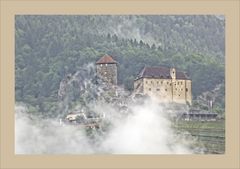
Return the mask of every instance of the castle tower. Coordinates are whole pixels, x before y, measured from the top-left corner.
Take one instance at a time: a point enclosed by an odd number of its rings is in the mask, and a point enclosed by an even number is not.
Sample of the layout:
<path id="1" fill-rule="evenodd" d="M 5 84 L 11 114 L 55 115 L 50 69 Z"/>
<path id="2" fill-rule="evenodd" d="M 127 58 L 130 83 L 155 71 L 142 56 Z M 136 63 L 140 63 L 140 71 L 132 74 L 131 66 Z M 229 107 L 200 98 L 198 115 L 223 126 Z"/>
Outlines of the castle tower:
<path id="1" fill-rule="evenodd" d="M 96 66 L 97 78 L 101 79 L 104 82 L 110 85 L 117 85 L 117 63 L 112 57 L 108 55 L 104 55 L 96 62 Z"/>
<path id="2" fill-rule="evenodd" d="M 176 79 L 176 72 L 175 68 L 171 68 L 170 70 L 170 74 L 173 81 L 177 80 Z"/>

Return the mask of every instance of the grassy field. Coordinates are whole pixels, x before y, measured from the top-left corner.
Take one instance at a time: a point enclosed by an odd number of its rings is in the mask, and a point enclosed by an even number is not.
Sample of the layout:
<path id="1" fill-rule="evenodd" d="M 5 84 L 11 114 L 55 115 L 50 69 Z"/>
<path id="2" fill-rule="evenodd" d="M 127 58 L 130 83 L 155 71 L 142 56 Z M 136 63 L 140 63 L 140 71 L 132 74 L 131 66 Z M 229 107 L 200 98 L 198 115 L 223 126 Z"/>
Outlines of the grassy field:
<path id="1" fill-rule="evenodd" d="M 188 121 L 178 120 L 173 123 L 173 128 L 175 128 L 177 132 L 182 132 L 180 133 L 186 132 L 190 134 L 196 141 L 192 146 L 201 148 L 203 151 L 203 153 L 210 154 L 223 154 L 225 151 L 225 122 L 224 120 L 210 121 Z"/>

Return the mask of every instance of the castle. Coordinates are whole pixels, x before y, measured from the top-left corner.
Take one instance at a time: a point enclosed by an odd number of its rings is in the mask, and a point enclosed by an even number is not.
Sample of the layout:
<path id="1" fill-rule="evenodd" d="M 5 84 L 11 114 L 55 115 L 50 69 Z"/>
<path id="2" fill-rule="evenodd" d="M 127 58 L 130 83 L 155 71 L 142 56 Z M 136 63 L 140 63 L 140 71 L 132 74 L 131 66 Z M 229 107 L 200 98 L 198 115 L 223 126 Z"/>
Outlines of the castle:
<path id="1" fill-rule="evenodd" d="M 192 100 L 191 81 L 182 71 L 178 71 L 174 68 L 158 67 L 145 67 L 140 72 L 134 81 L 134 89 L 133 94 L 141 94 L 150 96 L 158 98 L 159 102 L 174 102 L 184 104 L 192 104 Z M 107 84 L 112 85 L 117 85 L 117 63 L 110 55 L 105 55 L 99 59 L 96 63 L 96 67 L 97 77 Z"/>
<path id="2" fill-rule="evenodd" d="M 191 84 L 191 80 L 182 72 L 178 71 L 177 72 L 175 68 L 157 67 L 144 67 L 137 77 L 134 81 L 134 92 L 156 97 L 158 98 L 160 102 L 173 102 L 185 104 L 188 102 L 191 106 L 192 102 Z"/>
<path id="3" fill-rule="evenodd" d="M 96 68 L 97 78 L 102 80 L 104 82 L 110 85 L 117 85 L 117 63 L 112 57 L 108 55 L 105 55 L 99 59 L 96 63 Z"/>

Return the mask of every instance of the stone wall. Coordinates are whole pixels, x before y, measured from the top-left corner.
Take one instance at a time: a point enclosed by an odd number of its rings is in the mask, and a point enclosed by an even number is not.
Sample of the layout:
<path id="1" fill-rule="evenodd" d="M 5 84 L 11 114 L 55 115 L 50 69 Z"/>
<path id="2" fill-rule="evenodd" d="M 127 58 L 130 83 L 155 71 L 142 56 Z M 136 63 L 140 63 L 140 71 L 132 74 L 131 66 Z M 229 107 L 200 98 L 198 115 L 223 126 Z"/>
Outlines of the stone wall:
<path id="1" fill-rule="evenodd" d="M 141 79 L 143 78 L 139 79 L 135 81 L 134 82 L 134 93 L 143 93 L 143 79 Z"/>
<path id="2" fill-rule="evenodd" d="M 99 78 L 103 81 L 109 84 L 110 85 L 117 85 L 117 64 L 98 64 L 96 65 L 97 77 Z"/>
<path id="3" fill-rule="evenodd" d="M 148 95 L 157 97 L 162 102 L 167 102 L 172 101 L 172 92 L 171 79 L 164 79 L 148 78 L 144 78 L 143 81 L 144 85 L 143 86 L 143 93 Z"/>
<path id="4" fill-rule="evenodd" d="M 191 88 L 191 80 L 180 80 L 168 79 L 148 78 L 143 78 L 136 80 L 134 83 L 134 91 L 135 93 L 139 93 L 146 94 L 150 96 L 153 96 L 159 99 L 160 102 L 173 102 L 186 104 L 186 102 L 192 103 Z"/>
<path id="5" fill-rule="evenodd" d="M 192 84 L 191 80 L 186 80 L 186 97 L 187 103 L 188 101 L 191 105 L 192 103 Z"/>
<path id="6" fill-rule="evenodd" d="M 185 81 L 187 80 L 175 80 L 173 83 L 173 101 L 179 103 L 186 103 L 186 96 Z"/>

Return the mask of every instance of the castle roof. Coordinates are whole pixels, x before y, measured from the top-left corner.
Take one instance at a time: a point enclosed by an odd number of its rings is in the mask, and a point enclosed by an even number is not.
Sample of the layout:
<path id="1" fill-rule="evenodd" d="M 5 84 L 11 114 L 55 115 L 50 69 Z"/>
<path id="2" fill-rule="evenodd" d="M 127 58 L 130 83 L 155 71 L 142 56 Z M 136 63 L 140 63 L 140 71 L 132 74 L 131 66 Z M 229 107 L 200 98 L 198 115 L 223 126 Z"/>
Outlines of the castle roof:
<path id="1" fill-rule="evenodd" d="M 97 64 L 117 64 L 117 62 L 111 57 L 113 56 L 105 55 L 101 57 L 96 63 Z"/>
<path id="2" fill-rule="evenodd" d="M 166 79 L 170 79 L 172 78 L 170 74 L 170 68 L 164 67 L 160 67 L 161 66 L 157 67 L 144 67 L 141 72 L 140 72 L 135 80 L 142 78 L 155 78 Z M 176 79 L 180 79 L 184 80 L 189 79 L 184 72 L 178 71 L 176 71 Z"/>

